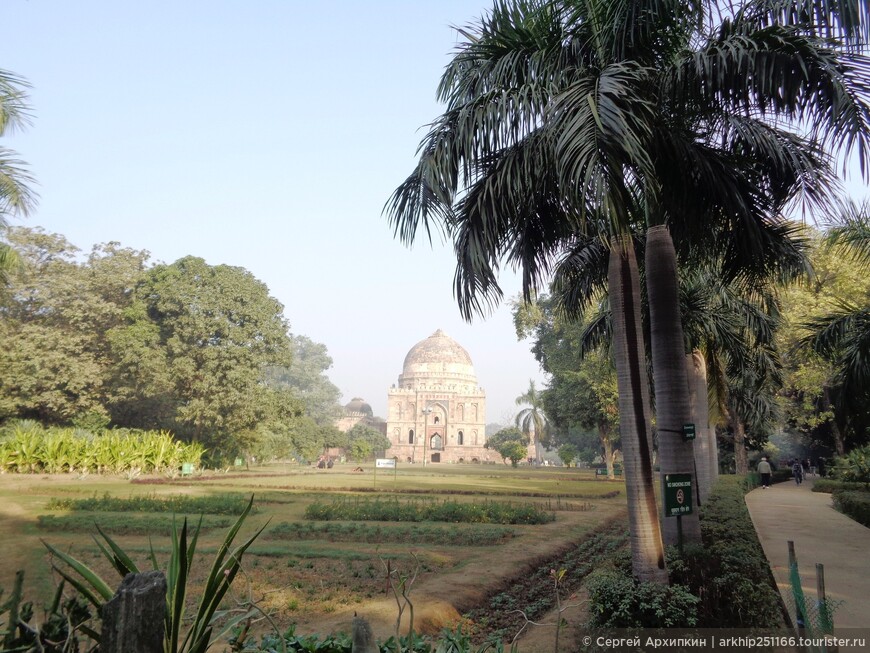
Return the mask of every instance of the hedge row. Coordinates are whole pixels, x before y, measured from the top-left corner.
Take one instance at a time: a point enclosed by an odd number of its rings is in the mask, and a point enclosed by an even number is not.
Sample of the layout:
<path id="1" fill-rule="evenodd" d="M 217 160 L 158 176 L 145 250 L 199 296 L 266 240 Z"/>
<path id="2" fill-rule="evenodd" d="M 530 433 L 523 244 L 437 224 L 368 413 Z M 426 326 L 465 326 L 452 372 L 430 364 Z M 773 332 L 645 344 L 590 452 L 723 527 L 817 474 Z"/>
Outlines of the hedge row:
<path id="1" fill-rule="evenodd" d="M 814 481 L 812 492 L 831 493 L 839 491 L 868 491 L 868 484 L 860 483 L 850 482 L 824 478 L 820 478 Z"/>
<path id="2" fill-rule="evenodd" d="M 836 491 L 833 495 L 833 501 L 835 508 L 864 526 L 870 527 L 870 492 L 862 491 Z"/>
<path id="3" fill-rule="evenodd" d="M 464 502 L 448 501 L 440 502 L 357 499 L 358 500 L 336 500 L 331 503 L 313 502 L 306 509 L 304 518 L 313 520 L 392 521 L 409 521 L 413 522 L 430 521 L 465 523 L 523 524 L 540 524 L 555 521 L 555 515 L 542 510 L 536 506 L 522 503 L 482 502 Z"/>

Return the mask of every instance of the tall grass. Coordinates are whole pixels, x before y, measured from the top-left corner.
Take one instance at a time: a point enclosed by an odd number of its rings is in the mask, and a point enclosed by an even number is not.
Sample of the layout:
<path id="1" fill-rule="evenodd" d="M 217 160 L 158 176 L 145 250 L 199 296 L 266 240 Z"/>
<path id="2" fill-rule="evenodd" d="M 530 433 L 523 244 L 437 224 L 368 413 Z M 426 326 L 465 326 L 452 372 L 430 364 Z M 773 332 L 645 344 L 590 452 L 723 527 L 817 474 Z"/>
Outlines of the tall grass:
<path id="1" fill-rule="evenodd" d="M 4 426 L 0 433 L 0 473 L 87 473 L 116 474 L 177 472 L 184 463 L 199 465 L 205 450 L 199 443 L 181 443 L 167 431 L 107 430 L 96 433 L 80 429 L 53 427 L 44 428 L 36 422 L 20 421 Z"/>

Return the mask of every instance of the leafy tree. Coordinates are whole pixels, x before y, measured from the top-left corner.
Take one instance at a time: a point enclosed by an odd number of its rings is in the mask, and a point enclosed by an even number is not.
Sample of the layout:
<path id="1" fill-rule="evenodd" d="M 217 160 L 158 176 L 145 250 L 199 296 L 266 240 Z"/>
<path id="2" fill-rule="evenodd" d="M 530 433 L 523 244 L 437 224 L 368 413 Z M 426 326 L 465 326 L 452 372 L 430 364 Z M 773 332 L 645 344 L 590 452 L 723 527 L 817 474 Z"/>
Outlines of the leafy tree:
<path id="1" fill-rule="evenodd" d="M 110 379 L 111 344 L 107 333 L 123 321 L 123 312 L 129 308 L 132 290 L 140 278 L 148 257 L 147 253 L 121 248 L 115 243 L 96 247 L 82 264 L 77 261 L 79 250 L 61 236 L 36 229 L 14 228 L 7 233 L 21 264 L 9 278 L 9 283 L 0 294 L 1 329 L 5 346 L 0 354 L 1 387 L 0 414 L 38 419 L 48 423 L 71 423 L 89 414 L 104 421 L 107 417 L 106 405 L 113 392 Z"/>
<path id="2" fill-rule="evenodd" d="M 573 444 L 567 443 L 558 448 L 558 453 L 559 457 L 566 466 L 570 467 L 572 463 L 579 458 L 579 451 Z"/>
<path id="3" fill-rule="evenodd" d="M 867 278 L 866 267 L 870 257 L 870 216 L 865 205 L 847 212 L 834 224 L 824 240 L 817 236 L 813 258 L 814 276 L 808 283 L 790 289 L 788 306 L 789 330 L 784 333 L 785 344 L 791 352 L 786 404 L 791 424 L 819 444 L 830 444 L 839 456 L 845 454 L 848 439 L 853 445 L 865 442 L 870 408 L 870 363 L 870 282 Z"/>
<path id="4" fill-rule="evenodd" d="M 362 423 L 353 426 L 346 434 L 348 445 L 350 449 L 351 457 L 355 460 L 360 461 L 369 460 L 375 453 L 385 451 L 390 447 L 391 443 L 380 431 Z"/>
<path id="5" fill-rule="evenodd" d="M 485 444 L 485 448 L 494 450 L 501 456 L 504 462 L 510 459 L 512 466 L 516 467 L 519 461 L 525 459 L 528 454 L 528 446 L 530 443 L 530 437 L 515 427 L 504 428 L 488 438 Z"/>
<path id="6" fill-rule="evenodd" d="M 288 367 L 270 367 L 266 373 L 266 380 L 269 385 L 289 389 L 295 397 L 302 401 L 305 407 L 305 414 L 321 424 L 333 423 L 341 413 L 340 399 L 341 391 L 327 378 L 326 371 L 334 364 L 325 345 L 313 341 L 308 337 L 291 335 L 292 347 L 292 361 Z"/>
<path id="7" fill-rule="evenodd" d="M 269 417 L 265 412 L 267 388 L 262 382 L 266 367 L 289 365 L 292 348 L 281 304 L 269 295 L 267 287 L 244 269 L 221 265 L 212 267 L 200 258 L 186 257 L 172 264 L 153 267 L 139 285 L 125 325 L 117 328 L 112 335 L 118 361 L 117 378 L 128 381 L 124 390 L 132 403 L 153 408 L 152 418 L 184 437 L 221 449 L 232 449 L 242 437 L 250 438 L 258 423 Z M 135 410 L 115 415 L 117 423 L 136 414 Z"/>
<path id="8" fill-rule="evenodd" d="M 548 377 L 548 386 L 541 394 L 542 405 L 551 419 L 555 439 L 559 441 L 569 441 L 580 449 L 588 449 L 584 436 L 590 430 L 596 432 L 598 441 L 596 448 L 606 463 L 609 474 L 613 476 L 613 465 L 619 443 L 618 391 L 615 373 L 609 354 L 596 341 L 606 327 L 600 322 L 609 320 L 609 315 L 596 315 L 580 321 L 567 319 L 559 314 L 551 298 L 541 297 L 533 304 L 514 304 L 514 320 L 519 338 L 533 337 L 532 351 Z"/>

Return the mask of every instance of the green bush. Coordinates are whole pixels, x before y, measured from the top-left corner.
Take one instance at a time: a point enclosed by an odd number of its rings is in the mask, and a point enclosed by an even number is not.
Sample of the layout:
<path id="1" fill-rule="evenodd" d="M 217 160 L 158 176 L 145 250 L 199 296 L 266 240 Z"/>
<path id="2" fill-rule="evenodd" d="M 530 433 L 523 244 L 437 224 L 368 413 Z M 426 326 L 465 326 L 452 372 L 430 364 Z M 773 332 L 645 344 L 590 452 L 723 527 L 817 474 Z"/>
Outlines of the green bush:
<path id="1" fill-rule="evenodd" d="M 340 499 L 331 503 L 313 502 L 305 509 L 305 518 L 311 520 L 400 521 L 418 522 L 423 521 L 433 521 L 463 523 L 526 524 L 540 524 L 555 521 L 555 516 L 533 505 L 523 503 L 475 502 L 463 502 L 449 501 L 439 502 L 384 500 L 378 499 L 352 500 Z"/>
<path id="2" fill-rule="evenodd" d="M 55 532 L 93 532 L 96 523 L 105 533 L 117 535 L 171 535 L 173 528 L 182 522 L 184 515 L 165 514 L 161 515 L 138 515 L 103 513 L 97 514 L 78 513 L 62 515 L 38 515 L 37 520 L 37 529 Z M 233 523 L 230 517 L 203 516 L 202 530 L 228 527 Z M 190 516 L 191 521 L 198 521 L 199 517 Z"/>
<path id="3" fill-rule="evenodd" d="M 413 542 L 417 544 L 433 544 L 467 546 L 490 546 L 504 543 L 515 536 L 515 530 L 500 526 L 476 525 L 472 527 L 462 527 L 458 526 L 444 527 L 416 524 L 412 526 L 376 526 L 356 522 L 348 523 L 334 522 L 318 523 L 282 522 L 271 528 L 266 537 L 274 539 L 295 539 L 299 540 L 320 539 L 331 541 L 345 541 L 374 543 L 391 542 Z"/>
<path id="4" fill-rule="evenodd" d="M 144 512 L 165 513 L 210 514 L 238 516 L 248 509 L 249 500 L 241 494 L 226 494 L 200 497 L 180 495 L 164 496 L 151 495 L 133 496 L 127 498 L 115 497 L 107 493 L 100 497 L 93 497 L 84 499 L 56 498 L 48 502 L 46 509 L 100 512 Z M 257 512 L 254 507 L 250 512 Z"/>
<path id="5" fill-rule="evenodd" d="M 853 450 L 846 455 L 835 458 L 832 466 L 828 474 L 829 477 L 840 481 L 870 484 L 870 445 L 867 445 Z"/>
<path id="6" fill-rule="evenodd" d="M 697 625 L 696 607 L 701 600 L 682 585 L 667 586 L 649 582 L 639 582 L 623 569 L 614 568 L 594 572 L 590 576 L 586 586 L 589 593 L 590 611 L 589 627 L 614 628 L 664 628 L 693 627 Z"/>
<path id="7" fill-rule="evenodd" d="M 870 492 L 860 491 L 838 491 L 833 493 L 833 501 L 835 508 L 864 526 L 870 527 Z"/>
<path id="8" fill-rule="evenodd" d="M 863 483 L 858 483 L 842 481 L 824 478 L 818 478 L 813 484 L 812 491 L 830 494 L 839 491 L 868 491 L 867 485 Z"/>

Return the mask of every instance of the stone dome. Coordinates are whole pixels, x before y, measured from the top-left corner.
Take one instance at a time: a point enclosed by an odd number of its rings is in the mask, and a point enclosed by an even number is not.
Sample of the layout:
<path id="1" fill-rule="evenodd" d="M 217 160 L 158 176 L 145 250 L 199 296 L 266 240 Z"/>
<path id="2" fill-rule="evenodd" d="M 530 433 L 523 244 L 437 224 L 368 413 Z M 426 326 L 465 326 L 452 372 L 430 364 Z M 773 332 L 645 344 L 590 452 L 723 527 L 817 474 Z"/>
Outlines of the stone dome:
<path id="1" fill-rule="evenodd" d="M 403 384 L 413 381 L 430 379 L 453 380 L 476 384 L 476 378 L 471 358 L 465 349 L 439 328 L 434 334 L 414 345 L 406 356 L 401 379 Z"/>
<path id="2" fill-rule="evenodd" d="M 358 397 L 354 397 L 349 403 L 344 406 L 346 414 L 362 414 L 370 417 L 374 414 L 371 406 L 362 399 Z"/>

